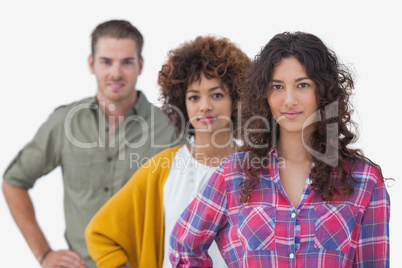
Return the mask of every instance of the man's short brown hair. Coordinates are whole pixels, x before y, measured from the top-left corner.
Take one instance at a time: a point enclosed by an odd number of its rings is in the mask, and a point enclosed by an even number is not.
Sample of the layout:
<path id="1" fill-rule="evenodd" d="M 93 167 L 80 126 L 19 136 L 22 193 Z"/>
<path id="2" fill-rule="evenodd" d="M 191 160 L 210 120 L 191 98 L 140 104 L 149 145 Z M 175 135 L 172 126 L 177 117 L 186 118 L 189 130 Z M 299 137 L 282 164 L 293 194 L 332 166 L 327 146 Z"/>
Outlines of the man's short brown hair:
<path id="1" fill-rule="evenodd" d="M 91 35 L 91 53 L 94 58 L 97 43 L 99 38 L 103 37 L 120 38 L 129 38 L 133 40 L 136 44 L 137 53 L 140 60 L 142 58 L 141 54 L 143 45 L 143 37 L 139 30 L 133 26 L 130 22 L 123 20 L 111 20 L 102 23 L 97 26 L 94 30 Z"/>

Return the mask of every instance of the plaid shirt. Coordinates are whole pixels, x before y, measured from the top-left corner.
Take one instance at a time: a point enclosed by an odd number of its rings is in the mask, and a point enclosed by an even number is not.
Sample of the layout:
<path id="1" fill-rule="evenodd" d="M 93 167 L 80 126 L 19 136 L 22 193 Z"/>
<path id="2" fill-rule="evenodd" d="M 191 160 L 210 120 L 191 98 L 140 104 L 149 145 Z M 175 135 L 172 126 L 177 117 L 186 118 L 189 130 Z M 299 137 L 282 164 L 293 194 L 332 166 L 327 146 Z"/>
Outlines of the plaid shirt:
<path id="1" fill-rule="evenodd" d="M 230 156 L 215 172 L 198 195 L 182 214 L 173 231 L 170 240 L 169 258 L 174 267 L 211 267 L 213 263 L 206 252 L 214 238 L 229 267 L 385 267 L 389 267 L 389 234 L 390 200 L 381 175 L 377 168 L 364 161 L 356 160 L 353 169 L 353 176 L 357 182 L 353 182 L 354 192 L 348 197 L 339 196 L 333 201 L 323 201 L 319 193 L 314 192 L 308 177 L 299 206 L 295 209 L 284 191 L 279 178 L 279 161 L 276 150 L 272 148 L 267 157 L 269 165 L 259 176 L 260 180 L 254 189 L 247 204 L 240 203 L 239 185 L 245 178 L 241 163 L 246 159 L 247 153 L 241 153 Z"/>

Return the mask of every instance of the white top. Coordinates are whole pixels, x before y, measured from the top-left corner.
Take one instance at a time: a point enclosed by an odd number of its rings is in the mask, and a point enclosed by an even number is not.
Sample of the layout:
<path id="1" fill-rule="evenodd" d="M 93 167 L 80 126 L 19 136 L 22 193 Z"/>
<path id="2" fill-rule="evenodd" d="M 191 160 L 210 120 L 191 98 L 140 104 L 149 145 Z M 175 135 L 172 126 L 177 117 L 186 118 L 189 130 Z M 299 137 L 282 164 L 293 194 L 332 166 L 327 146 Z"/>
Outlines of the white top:
<path id="1" fill-rule="evenodd" d="M 196 196 L 208 179 L 216 169 L 216 168 L 205 165 L 195 160 L 185 144 L 175 154 L 168 176 L 164 185 L 163 194 L 164 220 L 165 227 L 164 248 L 164 255 L 163 268 L 171 268 L 172 266 L 168 258 L 169 242 L 171 233 L 177 221 L 182 213 Z M 213 267 L 222 268 L 228 267 L 223 259 L 214 240 L 208 252 L 213 261 Z"/>

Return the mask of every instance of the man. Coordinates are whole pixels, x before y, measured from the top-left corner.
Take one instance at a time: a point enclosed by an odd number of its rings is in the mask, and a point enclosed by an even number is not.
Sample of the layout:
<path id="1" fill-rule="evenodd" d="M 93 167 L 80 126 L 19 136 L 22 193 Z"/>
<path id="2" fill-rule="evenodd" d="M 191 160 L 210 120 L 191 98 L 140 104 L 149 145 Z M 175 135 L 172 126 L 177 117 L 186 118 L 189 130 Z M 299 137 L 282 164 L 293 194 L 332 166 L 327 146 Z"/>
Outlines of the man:
<path id="1" fill-rule="evenodd" d="M 127 21 L 112 20 L 98 25 L 92 34 L 92 53 L 88 59 L 90 70 L 97 77 L 97 95 L 56 109 L 38 131 L 32 141 L 25 146 L 5 171 L 3 185 L 3 192 L 12 215 L 36 258 L 43 267 L 97 267 L 90 257 L 86 247 L 84 232 L 86 226 L 92 217 L 103 204 L 124 185 L 141 164 L 158 152 L 176 144 L 176 136 L 166 117 L 155 107 L 149 103 L 144 95 L 135 88 L 138 76 L 142 72 L 143 60 L 141 54 L 143 39 L 141 33 Z M 35 218 L 34 209 L 28 191 L 38 179 L 60 165 L 62 169 L 64 189 L 64 203 L 66 226 L 65 236 L 70 249 L 66 250 L 52 251 Z"/>

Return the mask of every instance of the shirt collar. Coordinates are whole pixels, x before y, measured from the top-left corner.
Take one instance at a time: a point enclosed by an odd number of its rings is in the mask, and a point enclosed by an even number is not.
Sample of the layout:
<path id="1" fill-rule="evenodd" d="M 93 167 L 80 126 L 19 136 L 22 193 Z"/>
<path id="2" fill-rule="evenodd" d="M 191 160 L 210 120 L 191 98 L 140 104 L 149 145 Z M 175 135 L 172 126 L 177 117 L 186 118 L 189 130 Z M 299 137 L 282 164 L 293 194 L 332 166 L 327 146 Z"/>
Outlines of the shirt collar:
<path id="1" fill-rule="evenodd" d="M 278 157 L 278 153 L 276 148 L 274 147 L 273 147 L 268 151 L 267 156 L 268 157 L 270 157 L 270 159 L 274 158 L 279 160 L 276 164 L 279 164 L 280 160 L 279 158 Z M 312 180 L 310 176 L 310 172 L 307 179 L 307 183 L 310 185 L 312 182 Z M 315 164 L 313 161 L 311 168 L 312 169 L 315 165 Z M 311 170 L 310 171 L 311 173 Z"/>
<path id="2" fill-rule="evenodd" d="M 147 100 L 146 96 L 140 91 L 137 91 L 137 100 L 135 104 L 127 111 L 127 116 L 133 115 L 137 115 L 143 118 L 145 118 L 149 116 L 151 112 L 151 103 Z"/>
<path id="3" fill-rule="evenodd" d="M 96 110 L 98 109 L 98 104 L 96 98 L 96 96 L 92 96 L 94 97 L 89 98 L 89 105 L 91 109 Z"/>
<path id="4" fill-rule="evenodd" d="M 278 153 L 276 148 L 274 147 L 273 147 L 268 151 L 267 156 L 271 155 L 276 158 L 278 158 Z"/>
<path id="5" fill-rule="evenodd" d="M 137 90 L 137 100 L 136 102 L 131 108 L 127 110 L 126 117 L 128 116 L 137 115 L 141 117 L 145 118 L 149 116 L 151 112 L 150 110 L 151 104 L 147 99 L 145 95 L 140 91 Z M 97 110 L 98 106 L 98 102 L 97 101 L 96 96 L 94 96 L 90 98 L 90 108 Z"/>

